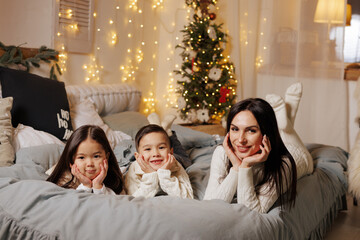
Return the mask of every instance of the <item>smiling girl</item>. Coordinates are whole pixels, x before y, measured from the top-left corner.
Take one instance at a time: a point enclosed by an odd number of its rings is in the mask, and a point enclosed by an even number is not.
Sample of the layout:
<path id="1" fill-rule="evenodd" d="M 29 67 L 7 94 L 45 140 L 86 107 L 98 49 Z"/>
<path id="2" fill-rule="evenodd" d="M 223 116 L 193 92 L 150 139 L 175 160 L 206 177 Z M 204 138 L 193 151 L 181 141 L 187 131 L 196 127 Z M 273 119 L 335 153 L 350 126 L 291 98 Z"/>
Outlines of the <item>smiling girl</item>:
<path id="1" fill-rule="evenodd" d="M 84 125 L 75 130 L 67 142 L 63 152 L 54 170 L 47 180 L 65 188 L 71 188 L 88 192 L 92 192 L 96 194 L 120 194 L 121 192 L 125 193 L 123 183 L 123 177 L 116 159 L 105 133 L 100 127 L 93 125 Z"/>
<path id="2" fill-rule="evenodd" d="M 222 146 L 218 146 L 214 151 L 211 164 L 209 182 L 205 193 L 204 200 L 215 199 L 221 199 L 230 203 L 235 200 L 251 209 L 262 213 L 266 213 L 279 197 L 281 207 L 285 204 L 286 198 L 290 202 L 290 206 L 295 203 L 296 189 L 296 166 L 294 160 L 281 139 L 274 110 L 269 103 L 262 99 L 256 98 L 250 98 L 236 103 L 230 110 L 227 120 L 227 133 L 224 139 Z M 285 191 L 288 196 L 285 198 Z"/>
<path id="3" fill-rule="evenodd" d="M 142 127 L 135 136 L 135 141 L 137 152 L 135 152 L 136 161 L 132 163 L 125 177 L 125 185 L 130 195 L 137 197 L 142 196 L 146 198 L 153 197 L 157 195 L 166 194 L 170 196 L 175 196 L 183 198 L 193 198 L 193 192 L 188 175 L 184 169 L 174 156 L 169 137 L 163 128 L 154 124 L 149 124 L 149 125 Z"/>

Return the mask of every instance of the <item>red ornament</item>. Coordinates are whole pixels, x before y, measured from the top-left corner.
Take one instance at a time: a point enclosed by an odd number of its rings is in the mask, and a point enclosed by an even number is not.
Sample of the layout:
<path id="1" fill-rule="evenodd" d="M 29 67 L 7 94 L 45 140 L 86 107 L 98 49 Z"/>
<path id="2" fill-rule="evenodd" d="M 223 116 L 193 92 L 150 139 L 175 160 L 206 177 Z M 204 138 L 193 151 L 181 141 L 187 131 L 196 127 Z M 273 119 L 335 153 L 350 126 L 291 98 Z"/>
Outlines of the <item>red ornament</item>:
<path id="1" fill-rule="evenodd" d="M 209 14 L 210 20 L 215 20 L 216 18 L 216 14 L 215 13 L 211 13 Z"/>
<path id="2" fill-rule="evenodd" d="M 225 87 L 221 87 L 220 92 L 221 98 L 220 96 L 219 101 L 220 103 L 224 103 L 226 102 L 226 98 L 229 93 L 230 93 L 230 89 L 228 89 Z"/>

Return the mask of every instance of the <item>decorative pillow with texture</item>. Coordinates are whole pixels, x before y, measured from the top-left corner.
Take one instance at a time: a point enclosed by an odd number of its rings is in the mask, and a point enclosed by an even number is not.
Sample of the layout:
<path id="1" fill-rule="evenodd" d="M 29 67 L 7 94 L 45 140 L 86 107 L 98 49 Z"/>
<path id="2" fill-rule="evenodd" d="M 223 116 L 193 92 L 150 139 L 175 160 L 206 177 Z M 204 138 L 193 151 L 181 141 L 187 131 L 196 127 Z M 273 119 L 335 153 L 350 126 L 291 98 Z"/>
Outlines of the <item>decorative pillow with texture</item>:
<path id="1" fill-rule="evenodd" d="M 120 131 L 114 131 L 106 124 L 104 122 L 97 112 L 94 104 L 91 99 L 87 98 L 78 104 L 71 106 L 70 112 L 72 120 L 73 125 L 75 129 L 79 128 L 81 126 L 89 124 L 97 125 L 103 129 L 113 149 L 117 145 L 124 140 L 131 140 L 130 136 Z"/>
<path id="2" fill-rule="evenodd" d="M 129 135 L 134 139 L 136 134 L 140 128 L 148 124 L 150 124 L 149 123 L 146 116 L 138 112 L 130 111 L 124 111 L 126 112 L 122 112 L 105 116 L 102 118 L 105 123 L 112 129 L 121 131 Z"/>
<path id="3" fill-rule="evenodd" d="M 36 146 L 47 144 L 51 144 L 64 145 L 64 143 L 54 136 L 46 132 L 37 130 L 29 126 L 26 126 L 22 124 L 18 124 L 17 128 L 14 131 L 13 144 L 15 151 L 16 152 L 23 148 L 31 147 Z"/>
<path id="4" fill-rule="evenodd" d="M 12 97 L 9 97 L 7 98 L 0 99 L 0 167 L 13 165 L 12 164 L 14 163 L 14 159 L 15 153 L 12 145 L 13 131 L 12 125 L 11 122 L 11 114 L 10 112 L 12 107 L 13 99 Z"/>
<path id="5" fill-rule="evenodd" d="M 72 128 L 69 109 L 69 105 L 64 83 L 46 78 L 23 71 L 0 67 L 0 79 L 3 97 L 13 97 L 13 106 L 11 111 L 13 127 L 17 127 L 18 123 L 33 127 L 34 129 L 47 132 L 62 140 L 67 140 L 72 132 Z"/>
<path id="6" fill-rule="evenodd" d="M 43 167 L 44 170 L 46 170 L 57 163 L 63 151 L 64 147 L 63 145 L 55 144 L 46 144 L 42 145 L 22 148 L 18 151 L 16 153 L 16 164 L 25 164 L 34 163 Z"/>

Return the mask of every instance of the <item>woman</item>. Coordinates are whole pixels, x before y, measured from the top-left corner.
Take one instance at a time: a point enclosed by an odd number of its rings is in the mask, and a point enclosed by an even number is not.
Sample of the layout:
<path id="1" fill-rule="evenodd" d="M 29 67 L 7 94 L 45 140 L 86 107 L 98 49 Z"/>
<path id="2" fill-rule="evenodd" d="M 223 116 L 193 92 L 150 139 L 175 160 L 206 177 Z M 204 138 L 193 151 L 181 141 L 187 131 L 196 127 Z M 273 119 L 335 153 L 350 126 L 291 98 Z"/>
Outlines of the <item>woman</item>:
<path id="1" fill-rule="evenodd" d="M 205 193 L 204 200 L 215 199 L 221 199 L 228 202 L 232 202 L 236 193 L 237 202 L 261 213 L 266 213 L 279 197 L 281 208 L 285 203 L 285 199 L 290 202 L 290 207 L 295 203 L 296 191 L 296 166 L 294 160 L 281 139 L 274 110 L 269 103 L 262 99 L 256 98 L 250 98 L 236 103 L 230 110 L 227 121 L 227 134 L 223 142 L 223 145 L 216 148 L 213 154 L 208 185 Z M 285 191 L 287 196 L 284 195 Z"/>

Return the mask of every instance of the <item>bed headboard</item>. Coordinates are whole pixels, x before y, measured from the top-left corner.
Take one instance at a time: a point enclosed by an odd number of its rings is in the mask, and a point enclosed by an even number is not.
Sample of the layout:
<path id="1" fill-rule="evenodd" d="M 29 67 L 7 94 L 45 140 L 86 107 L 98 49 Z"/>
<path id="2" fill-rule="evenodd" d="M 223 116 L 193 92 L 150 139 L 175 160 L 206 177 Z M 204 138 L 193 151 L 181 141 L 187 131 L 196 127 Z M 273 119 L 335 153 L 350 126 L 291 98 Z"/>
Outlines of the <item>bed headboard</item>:
<path id="1" fill-rule="evenodd" d="M 134 86 L 123 83 L 117 83 L 115 84 L 84 85 L 70 85 L 66 86 L 66 90 L 68 97 L 69 103 L 70 105 L 78 103 L 85 98 L 89 97 L 93 100 L 96 106 L 98 112 L 100 116 L 104 116 L 110 114 L 126 111 L 138 111 L 141 99 L 141 92 Z"/>

